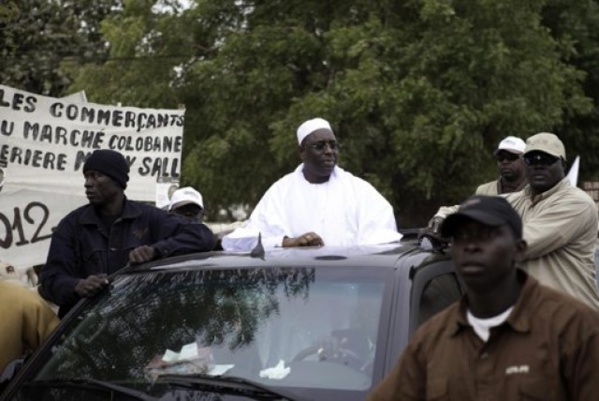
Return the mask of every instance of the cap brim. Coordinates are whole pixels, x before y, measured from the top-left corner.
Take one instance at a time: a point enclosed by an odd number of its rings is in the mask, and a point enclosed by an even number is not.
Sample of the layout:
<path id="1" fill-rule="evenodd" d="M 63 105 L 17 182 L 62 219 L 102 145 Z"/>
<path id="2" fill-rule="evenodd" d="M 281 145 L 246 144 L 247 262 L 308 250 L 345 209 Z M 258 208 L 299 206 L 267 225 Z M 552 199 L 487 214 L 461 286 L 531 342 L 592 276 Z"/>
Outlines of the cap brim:
<path id="1" fill-rule="evenodd" d="M 452 237 L 459 226 L 467 220 L 472 220 L 487 226 L 494 227 L 498 227 L 505 224 L 504 220 L 495 216 L 487 214 L 486 212 L 479 210 L 465 210 L 467 211 L 462 211 L 449 215 L 443 222 L 440 228 L 440 232 L 443 237 L 448 238 Z"/>
<path id="2" fill-rule="evenodd" d="M 498 153 L 502 151 L 507 151 L 505 152 L 511 153 L 517 155 L 521 155 L 524 153 L 522 152 L 514 149 L 498 148 L 500 149 L 496 149 L 493 153 L 494 156 L 497 156 Z"/>
<path id="3" fill-rule="evenodd" d="M 203 209 L 203 206 L 196 202 L 191 200 L 182 200 L 184 201 L 177 202 L 171 205 L 169 209 L 170 210 L 171 210 L 184 206 L 184 205 L 193 204 Z"/>
<path id="4" fill-rule="evenodd" d="M 524 154 L 524 155 L 528 154 L 532 152 L 539 152 L 547 154 L 556 158 L 566 160 L 564 155 L 560 154 L 561 153 L 551 151 L 543 148 L 527 148 L 525 153 Z"/>

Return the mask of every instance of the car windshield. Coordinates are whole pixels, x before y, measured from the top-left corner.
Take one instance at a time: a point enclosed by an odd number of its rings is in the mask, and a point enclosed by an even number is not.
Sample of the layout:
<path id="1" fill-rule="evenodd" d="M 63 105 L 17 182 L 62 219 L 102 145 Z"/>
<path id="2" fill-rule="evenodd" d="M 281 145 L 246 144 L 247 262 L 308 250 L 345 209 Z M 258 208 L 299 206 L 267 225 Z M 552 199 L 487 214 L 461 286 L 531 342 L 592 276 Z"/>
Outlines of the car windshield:
<path id="1" fill-rule="evenodd" d="M 133 273 L 116 280 L 112 288 L 96 300 L 67 330 L 36 377 L 35 381 L 80 380 L 91 379 L 123 383 L 166 383 L 171 375 L 188 375 L 233 376 L 250 380 L 271 387 L 366 391 L 372 386 L 372 370 L 385 293 L 389 291 L 392 270 L 374 268 L 328 267 L 271 268 L 214 270 L 205 269 Z"/>

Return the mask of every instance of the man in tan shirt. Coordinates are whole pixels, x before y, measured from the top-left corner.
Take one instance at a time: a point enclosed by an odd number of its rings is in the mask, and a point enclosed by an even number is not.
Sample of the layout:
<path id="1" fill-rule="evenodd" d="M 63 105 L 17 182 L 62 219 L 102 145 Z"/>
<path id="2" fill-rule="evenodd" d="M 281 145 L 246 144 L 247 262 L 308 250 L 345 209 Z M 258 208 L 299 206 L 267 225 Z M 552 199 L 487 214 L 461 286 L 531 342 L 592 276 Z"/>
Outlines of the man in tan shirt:
<path id="1" fill-rule="evenodd" d="M 494 153 L 500 175 L 499 179 L 478 186 L 475 193 L 482 195 L 495 195 L 519 191 L 523 189 L 527 182 L 525 174 L 525 165 L 521 155 L 524 153 L 526 144 L 522 139 L 512 136 L 508 136 L 501 141 Z"/>
<path id="2" fill-rule="evenodd" d="M 448 217 L 441 226 L 441 234 L 452 240 L 451 252 L 456 271 L 465 286 L 465 297 L 429 320 L 419 328 L 402 354 L 398 364 L 369 395 L 368 401 L 414 401 L 418 400 L 501 401 L 515 400 L 588 401 L 597 399 L 599 392 L 599 314 L 588 306 L 570 296 L 546 287 L 516 266 L 526 256 L 526 243 L 523 239 L 522 222 L 518 214 L 503 197 L 475 195 L 462 204 L 458 212 Z"/>
<path id="3" fill-rule="evenodd" d="M 36 292 L 12 283 L 0 281 L 0 315 L 2 319 L 0 326 L 0 374 L 10 362 L 36 349 L 44 342 L 46 338 L 58 325 L 59 320 L 54 312 L 50 307 Z"/>
<path id="4" fill-rule="evenodd" d="M 528 138 L 523 158 L 526 164 L 526 174 L 529 184 L 522 191 L 504 195 L 521 216 L 524 223 L 524 238 L 528 244 L 523 267 L 542 284 L 572 295 L 599 311 L 599 295 L 596 288 L 594 257 L 598 232 L 598 217 L 596 207 L 591 197 L 580 189 L 570 184 L 565 174 L 566 153 L 564 145 L 556 135 L 549 133 L 539 133 Z M 431 221 L 430 229 L 434 234 L 438 234 L 438 228 L 443 218 L 454 211 L 456 207 L 442 207 Z"/>

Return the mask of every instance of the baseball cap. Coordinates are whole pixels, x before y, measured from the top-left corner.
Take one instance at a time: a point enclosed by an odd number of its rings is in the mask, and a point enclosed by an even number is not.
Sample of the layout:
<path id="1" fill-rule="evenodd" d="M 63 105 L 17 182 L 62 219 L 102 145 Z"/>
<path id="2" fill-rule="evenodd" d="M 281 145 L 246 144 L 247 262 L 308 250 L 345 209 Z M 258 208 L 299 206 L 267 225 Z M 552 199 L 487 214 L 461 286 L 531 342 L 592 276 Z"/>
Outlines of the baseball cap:
<path id="1" fill-rule="evenodd" d="M 494 155 L 497 155 L 498 151 L 505 150 L 511 153 L 518 154 L 520 155 L 524 153 L 526 144 L 522 139 L 514 136 L 508 136 L 502 140 L 499 144 L 497 149 L 495 150 Z"/>
<path id="2" fill-rule="evenodd" d="M 525 154 L 531 152 L 536 151 L 540 151 L 548 154 L 552 156 L 566 160 L 566 154 L 564 145 L 560 139 L 554 134 L 550 133 L 539 133 L 532 136 L 527 139 L 526 144 Z"/>
<path id="3" fill-rule="evenodd" d="M 474 195 L 461 204 L 457 212 L 448 216 L 441 225 L 440 230 L 442 236 L 448 238 L 452 237 L 459 226 L 466 220 L 473 220 L 487 226 L 494 227 L 498 227 L 506 225 L 510 228 L 517 239 L 521 239 L 523 227 L 521 218 L 515 210 L 505 198 L 501 196 L 496 196 Z"/>
<path id="4" fill-rule="evenodd" d="M 171 211 L 172 210 L 188 204 L 195 204 L 204 209 L 202 195 L 192 187 L 184 187 L 175 191 L 172 195 L 169 206 L 168 210 Z"/>
<path id="5" fill-rule="evenodd" d="M 318 130 L 325 129 L 331 132 L 333 132 L 329 122 L 321 118 L 313 118 L 315 119 L 308 120 L 303 123 L 298 127 L 297 132 L 297 136 L 298 142 L 301 146 L 302 141 L 309 135 L 314 132 Z"/>

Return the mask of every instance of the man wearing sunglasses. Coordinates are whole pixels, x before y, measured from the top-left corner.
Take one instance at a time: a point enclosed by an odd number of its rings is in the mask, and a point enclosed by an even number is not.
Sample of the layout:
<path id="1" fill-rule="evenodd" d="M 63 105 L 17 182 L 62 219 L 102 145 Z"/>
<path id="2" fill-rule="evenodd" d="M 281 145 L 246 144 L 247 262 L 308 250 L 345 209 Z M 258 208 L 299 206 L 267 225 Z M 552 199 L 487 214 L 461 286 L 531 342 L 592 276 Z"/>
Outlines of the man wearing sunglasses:
<path id="1" fill-rule="evenodd" d="M 252 213 L 246 226 L 237 229 L 221 239 L 224 250 L 249 251 L 256 245 L 259 233 L 264 248 L 309 246 L 341 246 L 378 244 L 398 241 L 401 237 L 397 230 L 392 206 L 372 185 L 344 170 L 338 166 L 339 143 L 329 123 L 321 118 L 315 118 L 302 123 L 297 130 L 298 152 L 302 163 L 291 173 L 286 175 L 271 186 L 264 195 Z"/>
<path id="2" fill-rule="evenodd" d="M 507 199 L 518 212 L 524 221 L 524 237 L 528 245 L 526 256 L 526 269 L 543 284 L 570 294 L 599 310 L 599 297 L 596 286 L 594 256 L 598 231 L 598 216 L 597 209 L 591 197 L 582 190 L 571 184 L 565 173 L 566 163 L 566 153 L 564 145 L 556 135 L 549 133 L 539 133 L 528 138 L 525 152 L 523 156 L 526 166 L 526 174 L 529 184 L 522 192 L 508 195 Z"/>
<path id="3" fill-rule="evenodd" d="M 521 217 L 524 224 L 524 238 L 528 244 L 524 262 L 524 269 L 543 284 L 571 295 L 599 311 L 599 295 L 596 286 L 594 256 L 598 232 L 598 216 L 597 209 L 591 197 L 582 190 L 571 184 L 565 173 L 566 161 L 565 147 L 559 138 L 551 133 L 539 133 L 528 138 L 523 158 L 526 165 L 525 173 L 529 184 L 521 191 L 504 195 Z M 445 216 L 455 211 L 454 207 L 442 207 L 433 218 L 427 229 L 428 236 L 436 240 L 442 240 L 439 234 L 439 227 Z"/>
<path id="4" fill-rule="evenodd" d="M 173 192 L 169 202 L 168 210 L 172 213 L 180 215 L 201 223 L 203 222 L 204 211 L 203 198 L 201 194 L 192 187 L 183 187 L 185 188 L 180 188 Z"/>
<path id="5" fill-rule="evenodd" d="M 527 182 L 525 174 L 525 165 L 522 156 L 524 152 L 526 144 L 522 139 L 512 136 L 508 136 L 501 141 L 494 153 L 500 175 L 499 179 L 481 185 L 476 189 L 475 193 L 479 195 L 495 195 L 519 191 L 523 189 Z"/>

